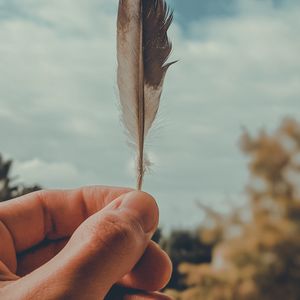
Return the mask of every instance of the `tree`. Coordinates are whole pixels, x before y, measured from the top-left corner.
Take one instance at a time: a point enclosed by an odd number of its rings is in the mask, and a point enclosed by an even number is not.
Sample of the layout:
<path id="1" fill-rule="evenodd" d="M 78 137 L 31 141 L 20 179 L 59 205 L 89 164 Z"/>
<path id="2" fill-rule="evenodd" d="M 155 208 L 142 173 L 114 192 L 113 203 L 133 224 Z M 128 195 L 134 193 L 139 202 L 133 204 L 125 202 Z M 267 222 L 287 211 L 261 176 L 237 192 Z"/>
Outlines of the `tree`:
<path id="1" fill-rule="evenodd" d="M 300 161 L 300 124 L 293 120 L 287 118 L 275 133 L 269 134 L 262 130 L 256 138 L 245 132 L 242 138 L 242 149 L 250 158 L 249 168 L 251 173 L 251 179 L 247 189 L 250 205 L 251 221 L 242 221 L 235 232 L 239 232 L 233 236 L 227 233 L 237 224 L 228 226 L 222 241 L 214 250 L 211 264 L 200 265 L 188 264 L 182 264 L 179 269 L 186 277 L 186 282 L 188 289 L 181 293 L 171 292 L 175 299 L 190 300 L 280 300 L 300 300 Z"/>
<path id="2" fill-rule="evenodd" d="M 206 263 L 211 262 L 212 252 L 212 244 L 204 242 L 196 231 L 181 230 L 172 231 L 169 237 L 162 239 L 161 244 L 162 248 L 166 251 L 171 259 L 173 266 L 173 273 L 170 281 L 167 288 L 171 288 L 179 290 L 184 290 L 187 286 L 182 275 L 178 270 L 178 266 L 184 262 L 193 264 Z"/>
<path id="3" fill-rule="evenodd" d="M 4 160 L 1 154 L 0 155 L 0 202 L 8 200 L 28 193 L 42 189 L 37 185 L 31 186 L 17 185 L 13 184 L 13 180 L 10 176 L 10 173 L 12 165 L 12 160 Z"/>

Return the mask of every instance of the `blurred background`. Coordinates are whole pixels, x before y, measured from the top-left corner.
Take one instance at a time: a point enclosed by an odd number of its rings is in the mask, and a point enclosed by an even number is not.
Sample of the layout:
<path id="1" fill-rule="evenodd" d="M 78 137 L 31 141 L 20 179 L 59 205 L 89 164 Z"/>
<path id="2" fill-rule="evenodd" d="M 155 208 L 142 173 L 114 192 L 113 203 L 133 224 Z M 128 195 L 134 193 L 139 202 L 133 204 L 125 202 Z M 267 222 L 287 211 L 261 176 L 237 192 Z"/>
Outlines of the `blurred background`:
<path id="1" fill-rule="evenodd" d="M 296 0 L 169 0 L 175 17 L 170 33 L 174 48 L 171 59 L 180 61 L 170 69 L 166 80 L 159 117 L 147 143 L 148 153 L 154 164 L 150 173 L 146 176 L 144 189 L 155 196 L 161 208 L 161 230 L 155 237 L 173 258 L 174 274 L 168 292 L 178 299 L 280 299 L 299 300 L 300 260 L 299 224 L 300 220 L 300 123 L 300 51 L 300 3 Z M 134 155 L 127 145 L 120 119 L 116 82 L 116 14 L 118 1 L 104 0 L 55 0 L 51 1 L 29 0 L 0 0 L 0 154 L 0 197 L 2 201 L 41 188 L 72 188 L 84 185 L 98 184 L 135 187 Z"/>

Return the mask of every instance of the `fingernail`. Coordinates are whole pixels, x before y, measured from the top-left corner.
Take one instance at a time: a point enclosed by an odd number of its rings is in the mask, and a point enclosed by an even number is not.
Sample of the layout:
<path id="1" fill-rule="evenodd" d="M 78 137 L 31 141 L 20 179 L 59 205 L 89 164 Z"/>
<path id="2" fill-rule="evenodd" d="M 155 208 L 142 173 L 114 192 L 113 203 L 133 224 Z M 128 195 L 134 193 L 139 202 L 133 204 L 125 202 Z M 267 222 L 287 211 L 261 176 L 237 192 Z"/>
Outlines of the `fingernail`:
<path id="1" fill-rule="evenodd" d="M 153 197 L 143 192 L 133 191 L 134 192 L 127 193 L 122 200 L 120 207 L 130 210 L 135 216 L 138 220 L 144 232 L 147 234 L 155 230 L 158 223 L 158 207 Z"/>

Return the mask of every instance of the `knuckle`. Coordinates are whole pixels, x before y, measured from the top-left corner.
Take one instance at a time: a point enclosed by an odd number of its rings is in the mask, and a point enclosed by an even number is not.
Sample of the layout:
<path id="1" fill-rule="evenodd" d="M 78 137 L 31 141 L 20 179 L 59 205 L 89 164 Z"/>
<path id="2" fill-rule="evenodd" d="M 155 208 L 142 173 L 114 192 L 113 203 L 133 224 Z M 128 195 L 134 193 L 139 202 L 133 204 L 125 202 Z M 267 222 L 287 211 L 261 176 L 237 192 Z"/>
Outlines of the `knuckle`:
<path id="1" fill-rule="evenodd" d="M 122 240 L 127 240 L 131 238 L 133 233 L 132 231 L 133 231 L 132 225 L 127 222 L 126 222 L 117 216 L 113 215 L 106 215 L 101 221 L 101 228 L 102 226 L 104 232 L 108 235 L 116 238 Z"/>
<path id="2" fill-rule="evenodd" d="M 125 250 L 129 251 L 131 247 L 134 247 L 136 239 L 137 230 L 134 221 L 126 221 L 116 215 L 112 214 L 108 214 L 100 218 L 98 226 L 94 227 L 92 235 L 92 244 L 98 248 L 108 248 L 109 250 L 113 250 L 114 246 L 120 246 Z"/>

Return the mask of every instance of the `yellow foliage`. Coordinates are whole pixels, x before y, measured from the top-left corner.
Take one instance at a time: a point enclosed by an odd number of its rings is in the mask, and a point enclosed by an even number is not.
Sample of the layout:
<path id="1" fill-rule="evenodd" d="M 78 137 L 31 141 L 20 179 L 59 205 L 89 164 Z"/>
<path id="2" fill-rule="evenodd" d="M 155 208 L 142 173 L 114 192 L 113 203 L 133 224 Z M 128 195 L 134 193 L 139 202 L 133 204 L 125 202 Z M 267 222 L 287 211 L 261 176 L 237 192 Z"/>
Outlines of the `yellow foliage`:
<path id="1" fill-rule="evenodd" d="M 189 288 L 183 292 L 167 291 L 174 299 L 183 300 L 264 300 L 300 300 L 300 173 L 300 124 L 294 120 L 286 119 L 275 133 L 269 134 L 263 131 L 256 137 L 252 137 L 247 131 L 243 136 L 241 145 L 244 152 L 250 156 L 249 168 L 252 176 L 250 183 L 247 189 L 252 210 L 252 221 L 240 224 L 241 234 L 233 238 L 225 238 L 225 234 L 222 241 L 214 250 L 212 263 L 208 265 L 193 265 L 185 264 L 180 266 L 180 270 L 186 277 L 186 282 Z M 221 226 L 220 222 L 215 230 L 211 229 L 207 234 L 201 233 L 208 241 L 215 232 L 219 236 Z M 224 224 L 225 231 L 230 228 L 230 224 Z"/>

